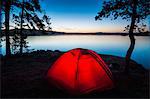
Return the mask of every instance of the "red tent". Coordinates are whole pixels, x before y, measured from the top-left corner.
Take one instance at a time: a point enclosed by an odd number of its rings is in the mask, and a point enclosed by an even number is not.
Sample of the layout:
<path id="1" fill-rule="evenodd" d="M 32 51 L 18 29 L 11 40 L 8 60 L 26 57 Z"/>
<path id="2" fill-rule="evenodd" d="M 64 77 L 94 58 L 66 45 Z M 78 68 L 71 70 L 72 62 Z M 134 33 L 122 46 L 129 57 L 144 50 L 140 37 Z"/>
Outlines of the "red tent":
<path id="1" fill-rule="evenodd" d="M 81 94 L 88 93 L 94 91 L 103 91 L 109 89 L 110 89 L 113 87 L 112 74 L 111 72 L 101 57 L 95 52 L 94 51 L 85 49 L 78 48 L 69 51 L 65 53 L 59 58 L 57 60 L 48 71 L 47 75 L 48 79 L 49 82 L 54 84 L 58 87 L 70 93 L 77 94 Z"/>

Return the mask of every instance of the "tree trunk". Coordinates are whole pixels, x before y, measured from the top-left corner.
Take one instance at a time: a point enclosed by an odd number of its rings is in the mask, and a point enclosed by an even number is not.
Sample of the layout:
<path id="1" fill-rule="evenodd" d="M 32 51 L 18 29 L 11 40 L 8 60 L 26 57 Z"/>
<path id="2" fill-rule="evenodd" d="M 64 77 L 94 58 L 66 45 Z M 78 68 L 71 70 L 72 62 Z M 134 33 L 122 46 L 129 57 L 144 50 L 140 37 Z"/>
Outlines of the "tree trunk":
<path id="1" fill-rule="evenodd" d="M 20 33 L 20 54 L 24 53 L 23 52 L 23 32 L 22 34 L 23 28 L 23 18 L 24 14 L 23 16 L 24 12 L 24 0 L 23 0 L 22 4 L 22 8 L 21 19 L 21 25 L 20 30 L 21 28 Z"/>
<path id="2" fill-rule="evenodd" d="M 129 73 L 130 60 L 133 50 L 134 50 L 135 42 L 134 34 L 133 33 L 136 19 L 136 15 L 137 1 L 135 0 L 133 0 L 133 7 L 132 11 L 133 11 L 131 19 L 131 25 L 129 31 L 129 33 L 130 43 L 131 41 L 130 46 L 126 54 L 126 62 L 125 71 L 123 72 L 128 73 Z"/>
<path id="3" fill-rule="evenodd" d="M 11 2 L 9 1 L 6 2 L 5 11 L 5 28 L 6 42 L 6 56 L 10 56 L 11 54 L 10 48 L 10 44 L 9 31 L 9 24 L 10 14 L 10 10 Z"/>
<path id="4" fill-rule="evenodd" d="M 132 35 L 130 34 L 129 33 L 130 43 L 131 41 L 130 46 L 127 52 L 126 56 L 126 60 L 125 73 L 128 73 L 129 72 L 130 60 L 132 53 L 134 49 L 135 43 L 135 39 L 133 33 Z"/>

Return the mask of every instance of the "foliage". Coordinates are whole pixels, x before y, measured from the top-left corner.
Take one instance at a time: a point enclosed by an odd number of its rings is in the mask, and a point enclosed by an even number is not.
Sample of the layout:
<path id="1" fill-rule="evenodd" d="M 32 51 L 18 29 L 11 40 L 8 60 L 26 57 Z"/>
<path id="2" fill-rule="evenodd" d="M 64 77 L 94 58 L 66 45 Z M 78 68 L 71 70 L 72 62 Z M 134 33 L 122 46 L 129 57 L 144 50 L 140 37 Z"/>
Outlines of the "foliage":
<path id="1" fill-rule="evenodd" d="M 48 17 L 50 16 L 44 15 L 43 17 L 43 21 L 45 21 L 47 25 L 46 27 L 45 25 L 45 30 L 47 28 L 48 31 L 52 31 L 52 28 L 50 26 L 51 24 L 50 19 L 52 19 Z"/>
<path id="2" fill-rule="evenodd" d="M 104 0 L 102 9 L 95 18 L 97 20 L 103 20 L 101 19 L 105 17 L 108 18 L 110 16 L 112 16 L 114 20 L 118 18 L 119 17 L 120 17 L 124 20 L 131 21 L 130 25 L 127 25 L 125 28 L 125 30 L 129 31 L 130 45 L 127 51 L 125 61 L 126 61 L 126 65 L 124 71 L 126 73 L 130 72 L 129 71 L 130 59 L 135 46 L 135 40 L 134 35 L 133 33 L 138 30 L 140 33 L 144 31 L 146 27 L 145 23 L 144 25 L 143 23 L 142 26 L 138 25 L 142 23 L 141 21 L 145 20 L 150 14 L 150 8 L 149 10 L 150 1 L 148 0 L 108 0 L 110 1 L 105 1 Z"/>
<path id="3" fill-rule="evenodd" d="M 12 39 L 10 43 L 12 48 L 15 53 L 17 52 L 19 45 L 22 50 L 22 46 L 23 47 L 27 49 L 28 48 L 27 43 L 25 39 L 27 38 L 27 34 L 23 31 L 24 28 L 32 30 L 38 29 L 41 30 L 46 30 L 48 27 L 48 30 L 51 30 L 50 23 L 51 25 L 50 20 L 50 19 L 46 14 L 41 18 L 40 19 L 37 13 L 38 12 L 42 13 L 42 10 L 40 5 L 39 0 L 3 0 L 2 3 L 2 7 L 1 7 L 3 12 L 6 14 L 8 14 L 5 12 L 9 12 L 5 10 L 6 6 L 8 9 L 8 5 L 10 6 L 10 10 L 8 11 L 12 11 L 12 18 L 13 28 L 15 28 L 15 33 L 14 33 L 15 35 L 10 39 Z M 31 30 L 30 32 L 32 32 Z M 21 10 L 23 11 L 20 11 Z M 4 23 L 5 25 L 5 22 Z M 10 25 L 9 26 L 10 28 Z"/>
<path id="4" fill-rule="evenodd" d="M 134 28 L 134 30 L 138 30 L 139 32 L 143 31 L 143 27 L 145 27 L 145 24 L 141 23 L 142 22 L 150 15 L 150 8 L 149 10 L 150 1 L 148 0 L 108 0 L 110 1 L 105 1 L 104 0 L 102 9 L 99 13 L 98 11 L 98 15 L 95 18 L 95 20 L 102 20 L 102 18 L 107 17 L 105 18 L 112 17 L 111 19 L 115 19 L 114 20 L 118 18 L 119 17 L 120 17 L 124 20 L 131 21 L 131 18 L 133 14 L 133 10 L 134 2 L 136 1 L 137 3 L 136 8 L 136 12 L 134 16 L 136 17 Z M 124 29 L 129 30 L 130 25 L 129 27 L 129 25 Z M 142 24 L 142 29 L 140 29 L 140 28 Z"/>

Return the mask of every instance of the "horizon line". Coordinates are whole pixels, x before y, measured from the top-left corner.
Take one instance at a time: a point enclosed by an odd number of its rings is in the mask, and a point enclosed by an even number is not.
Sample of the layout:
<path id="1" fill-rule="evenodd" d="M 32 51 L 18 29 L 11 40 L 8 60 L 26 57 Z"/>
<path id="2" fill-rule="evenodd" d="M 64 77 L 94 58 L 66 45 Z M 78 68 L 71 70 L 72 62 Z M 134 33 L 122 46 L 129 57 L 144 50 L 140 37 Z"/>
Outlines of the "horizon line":
<path id="1" fill-rule="evenodd" d="M 41 30 L 36 29 L 35 31 L 41 31 L 52 32 L 56 32 L 69 33 L 129 33 L 127 32 L 104 32 L 100 31 L 94 32 L 71 32 L 59 31 L 55 31 L 51 30 L 53 31 Z M 24 29 L 27 30 L 35 30 L 33 29 Z M 12 30 L 16 30 L 14 29 L 10 29 L 10 31 Z M 2 29 L 3 32 L 5 29 Z M 20 30 L 19 28 L 18 30 Z"/>

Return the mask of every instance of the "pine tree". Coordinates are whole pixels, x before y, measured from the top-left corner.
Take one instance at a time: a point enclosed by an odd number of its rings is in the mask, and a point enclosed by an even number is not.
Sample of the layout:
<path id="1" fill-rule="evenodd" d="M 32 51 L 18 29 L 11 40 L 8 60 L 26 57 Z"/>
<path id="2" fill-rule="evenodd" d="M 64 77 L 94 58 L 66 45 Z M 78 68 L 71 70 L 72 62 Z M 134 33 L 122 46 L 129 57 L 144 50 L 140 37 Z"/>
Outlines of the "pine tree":
<path id="1" fill-rule="evenodd" d="M 104 0 L 102 9 L 99 13 L 98 11 L 98 15 L 94 18 L 97 20 L 100 20 L 105 17 L 107 18 L 112 15 L 114 20 L 118 18 L 119 17 L 120 17 L 124 20 L 130 21 L 132 23 L 126 27 L 124 27 L 128 30 L 129 34 L 130 41 L 131 43 L 129 48 L 126 54 L 126 61 L 125 72 L 129 73 L 128 72 L 129 70 L 130 60 L 131 56 L 134 49 L 135 43 L 134 33 L 137 28 L 139 28 L 141 27 L 138 27 L 141 22 L 147 18 L 150 14 L 150 8 L 149 10 L 150 1 L 148 0 L 107 0 L 109 1 L 105 1 Z M 141 29 L 137 29 L 139 30 Z"/>

